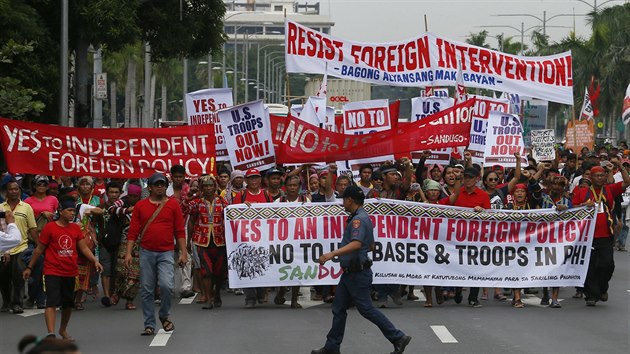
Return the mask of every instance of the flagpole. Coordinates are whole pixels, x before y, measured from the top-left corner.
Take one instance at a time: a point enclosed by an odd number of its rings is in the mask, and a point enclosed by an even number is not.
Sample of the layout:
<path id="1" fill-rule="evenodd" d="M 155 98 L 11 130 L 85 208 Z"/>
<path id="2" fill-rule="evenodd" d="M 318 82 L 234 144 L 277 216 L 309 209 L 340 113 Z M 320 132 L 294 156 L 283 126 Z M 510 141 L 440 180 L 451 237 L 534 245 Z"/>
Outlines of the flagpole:
<path id="1" fill-rule="evenodd" d="M 289 74 L 287 70 L 286 69 L 286 58 L 285 59 L 285 80 L 286 94 L 288 110 L 290 113 L 291 107 L 291 101 L 290 96 L 291 98 L 290 89 Z M 287 11 L 285 7 L 284 12 L 284 14 L 285 24 L 287 20 Z M 286 57 L 286 53 L 285 52 L 285 57 Z"/>
<path id="2" fill-rule="evenodd" d="M 577 151 L 578 147 L 577 142 L 576 131 L 577 129 L 575 115 L 576 117 L 575 110 L 575 106 L 572 106 L 572 116 L 573 134 L 573 139 L 574 146 L 576 150 L 574 153 L 576 153 L 577 156 Z"/>

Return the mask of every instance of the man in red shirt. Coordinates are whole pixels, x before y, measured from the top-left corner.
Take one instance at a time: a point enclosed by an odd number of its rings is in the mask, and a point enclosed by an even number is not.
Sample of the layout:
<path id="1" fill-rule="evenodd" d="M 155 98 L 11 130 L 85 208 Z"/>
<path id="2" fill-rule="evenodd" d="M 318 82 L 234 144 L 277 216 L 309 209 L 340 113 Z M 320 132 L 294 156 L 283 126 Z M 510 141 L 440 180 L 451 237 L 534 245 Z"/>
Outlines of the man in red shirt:
<path id="1" fill-rule="evenodd" d="M 445 202 L 448 200 L 451 205 L 468 208 L 472 208 L 477 212 L 482 212 L 487 209 L 491 209 L 490 199 L 488 193 L 477 187 L 480 177 L 480 171 L 473 167 L 467 167 L 463 173 L 463 185 L 460 190 L 459 197 L 458 195 L 454 202 L 446 198 L 440 201 Z M 468 299 L 469 305 L 475 308 L 483 307 L 478 300 L 479 287 L 471 287 Z M 462 300 L 462 288 L 458 286 L 454 299 L 456 303 L 460 303 Z M 457 179 L 461 177 L 456 177 Z"/>
<path id="2" fill-rule="evenodd" d="M 101 272 L 103 268 L 86 244 L 80 226 L 73 222 L 76 211 L 74 198 L 69 197 L 61 201 L 61 210 L 59 220 L 46 224 L 39 235 L 38 244 L 29 263 L 23 273 L 23 277 L 26 281 L 30 277 L 32 269 L 41 255 L 45 252 L 44 263 L 44 273 L 46 296 L 45 320 L 49 336 L 55 337 L 56 307 L 62 307 L 62 313 L 59 333 L 63 339 L 72 340 L 72 337 L 68 334 L 67 329 L 74 303 L 75 278 L 78 274 L 78 250 L 90 261 L 93 262 L 97 271 Z"/>
<path id="3" fill-rule="evenodd" d="M 168 180 L 163 174 L 155 173 L 148 180 L 149 197 L 136 203 L 132 216 L 128 233 L 125 263 L 128 267 L 131 265 L 133 244 L 140 237 L 140 284 L 145 330 L 140 334 L 145 335 L 151 335 L 155 333 L 156 324 L 154 310 L 154 297 L 156 282 L 160 290 L 161 303 L 159 311 L 159 318 L 165 331 L 169 332 L 175 328 L 169 317 L 172 296 L 174 292 L 174 239 L 176 240 L 180 254 L 177 262 L 182 267 L 187 261 L 186 237 L 184 219 L 178 202 L 166 196 L 166 189 L 168 185 Z"/>
<path id="4" fill-rule="evenodd" d="M 618 160 L 612 160 L 612 164 L 621 171 L 623 181 L 606 185 L 608 171 L 599 165 L 590 169 L 592 184 L 589 188 L 584 187 L 575 189 L 572 202 L 574 207 L 583 206 L 596 207 L 595 231 L 587 274 L 584 285 L 584 293 L 587 306 L 595 306 L 596 302 L 600 300 L 604 302 L 608 300 L 608 293 L 609 281 L 612 277 L 615 268 L 613 254 L 614 235 L 613 230 L 613 215 L 614 199 L 621 195 L 630 184 L 630 177 L 625 168 L 620 165 Z"/>
<path id="5" fill-rule="evenodd" d="M 273 202 L 273 199 L 266 190 L 262 189 L 261 186 L 262 179 L 259 170 L 255 169 L 250 169 L 245 173 L 245 177 L 247 185 L 245 190 L 238 195 L 234 200 L 233 204 L 241 204 L 243 203 L 249 206 L 254 203 L 269 203 Z M 245 297 L 245 308 L 254 308 L 257 300 L 259 304 L 267 302 L 267 289 L 263 287 L 257 288 L 248 288 L 244 289 Z"/>

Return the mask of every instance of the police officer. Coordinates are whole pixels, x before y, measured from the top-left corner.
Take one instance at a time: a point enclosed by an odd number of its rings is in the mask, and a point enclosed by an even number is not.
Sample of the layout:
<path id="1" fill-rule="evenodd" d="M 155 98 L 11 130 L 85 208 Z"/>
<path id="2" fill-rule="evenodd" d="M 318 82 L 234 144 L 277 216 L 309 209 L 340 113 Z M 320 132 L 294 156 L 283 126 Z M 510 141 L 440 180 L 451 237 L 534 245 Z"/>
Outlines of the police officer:
<path id="1" fill-rule="evenodd" d="M 363 207 L 365 197 L 363 192 L 358 186 L 348 186 L 342 195 L 345 211 L 350 213 L 341 244 L 341 248 L 322 255 L 319 259 L 319 263 L 323 264 L 337 256 L 344 272 L 340 279 L 332 306 L 333 322 L 324 347 L 312 351 L 311 354 L 337 354 L 344 336 L 347 314 L 347 310 L 351 303 L 355 305 L 361 315 L 375 324 L 394 346 L 393 354 L 403 353 L 411 338 L 398 329 L 378 310 L 373 306 L 370 296 L 372 281 L 371 261 L 368 257 L 368 251 L 372 251 L 374 244 L 373 225 Z"/>

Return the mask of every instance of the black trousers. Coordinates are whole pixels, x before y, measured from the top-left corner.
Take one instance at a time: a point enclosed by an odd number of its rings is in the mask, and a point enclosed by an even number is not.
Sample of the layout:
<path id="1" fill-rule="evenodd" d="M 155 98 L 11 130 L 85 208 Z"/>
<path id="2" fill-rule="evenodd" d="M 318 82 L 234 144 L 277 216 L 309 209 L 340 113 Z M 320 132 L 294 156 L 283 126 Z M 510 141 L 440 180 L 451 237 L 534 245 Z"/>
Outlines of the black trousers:
<path id="1" fill-rule="evenodd" d="M 609 282 L 612 277 L 615 267 L 613 254 L 614 255 L 613 245 L 614 241 L 613 237 L 595 238 L 593 241 L 586 279 L 585 280 L 584 288 L 585 300 L 599 300 L 602 294 L 608 292 Z"/>

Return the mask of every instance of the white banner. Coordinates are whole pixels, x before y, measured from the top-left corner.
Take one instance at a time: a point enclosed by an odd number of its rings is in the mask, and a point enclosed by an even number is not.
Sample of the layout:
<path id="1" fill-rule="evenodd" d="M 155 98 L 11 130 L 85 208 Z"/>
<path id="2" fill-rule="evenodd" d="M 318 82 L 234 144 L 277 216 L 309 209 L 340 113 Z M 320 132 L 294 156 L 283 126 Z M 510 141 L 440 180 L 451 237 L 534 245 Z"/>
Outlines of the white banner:
<path id="1" fill-rule="evenodd" d="M 374 284 L 389 284 L 518 288 L 560 286 L 583 286 L 587 271 L 595 225 L 593 208 L 580 208 L 562 212 L 551 209 L 524 211 L 501 210 L 476 213 L 469 209 L 399 201 L 374 199 L 366 201 L 365 207 L 374 225 L 373 278 Z M 319 285 L 336 284 L 343 272 L 336 258 L 322 266 L 317 261 L 322 254 L 338 248 L 343 236 L 348 216 L 340 204 L 263 203 L 250 206 L 234 205 L 227 207 L 225 222 L 230 286 L 238 288 L 276 286 Z"/>
<path id="2" fill-rule="evenodd" d="M 547 129 L 543 130 L 531 130 L 531 138 L 533 157 L 536 161 L 544 161 L 555 160 L 556 157 L 554 145 L 555 143 L 555 131 L 552 129 Z"/>
<path id="3" fill-rule="evenodd" d="M 234 169 L 244 171 L 253 168 L 261 170 L 267 169 L 275 167 L 275 156 L 274 147 L 271 134 L 271 126 L 269 117 L 266 111 L 262 100 L 256 101 L 220 110 L 217 113 L 223 129 L 225 138 L 226 145 L 229 155 L 231 164 Z"/>
<path id="4" fill-rule="evenodd" d="M 483 163 L 483 159 L 485 148 L 488 122 L 487 119 L 491 111 L 497 111 L 505 113 L 509 113 L 510 100 L 502 99 L 496 99 L 482 96 L 468 95 L 477 98 L 475 106 L 468 149 L 471 153 L 473 163 Z"/>
<path id="5" fill-rule="evenodd" d="M 521 156 L 522 165 L 526 167 L 527 161 L 525 154 L 523 139 L 523 130 L 519 118 L 514 115 L 497 112 L 490 112 L 488 119 L 488 126 L 486 138 L 486 144 L 484 152 L 484 165 L 489 166 L 497 164 L 507 167 L 516 167 L 516 159 L 514 155 L 517 151 Z"/>
<path id="6" fill-rule="evenodd" d="M 518 93 L 525 96 L 542 98 L 552 101 L 572 105 L 573 101 L 572 89 L 573 80 L 571 51 L 543 57 L 529 57 L 512 55 L 452 40 L 429 33 L 404 41 L 385 43 L 361 43 L 337 38 L 314 30 L 292 21 L 285 21 L 285 55 L 287 72 L 294 73 L 328 74 L 336 77 L 382 85 L 415 87 L 434 86 L 455 86 L 458 61 L 461 62 L 463 83 L 466 87 L 487 89 L 505 92 Z"/>
<path id="7" fill-rule="evenodd" d="M 214 124 L 216 140 L 216 155 L 217 161 L 229 161 L 229 158 L 225 142 L 224 132 L 215 111 L 233 106 L 233 102 L 232 89 L 228 88 L 214 88 L 212 89 L 204 89 L 186 94 L 186 108 L 188 125 Z"/>
<path id="8" fill-rule="evenodd" d="M 338 175 L 344 174 L 350 176 L 357 184 L 360 179 L 360 170 L 361 166 L 368 164 L 375 170 L 379 168 L 387 162 L 390 161 L 390 162 L 395 160 L 394 155 L 384 155 L 384 156 L 362 159 L 342 161 L 337 161 L 336 163 L 338 170 Z"/>
<path id="9" fill-rule="evenodd" d="M 629 121 L 630 123 L 630 84 L 629 84 L 626 91 L 623 103 L 622 114 L 622 119 L 624 123 L 624 124 L 628 124 Z"/>
<path id="10" fill-rule="evenodd" d="M 594 114 L 593 107 L 588 90 L 588 88 L 585 88 L 585 93 L 582 107 L 580 115 L 580 120 L 589 120 L 594 118 Z"/>

